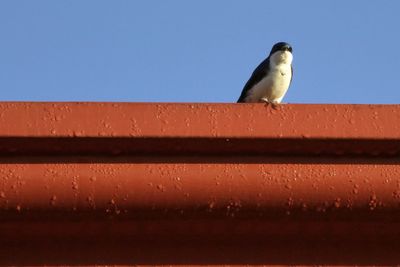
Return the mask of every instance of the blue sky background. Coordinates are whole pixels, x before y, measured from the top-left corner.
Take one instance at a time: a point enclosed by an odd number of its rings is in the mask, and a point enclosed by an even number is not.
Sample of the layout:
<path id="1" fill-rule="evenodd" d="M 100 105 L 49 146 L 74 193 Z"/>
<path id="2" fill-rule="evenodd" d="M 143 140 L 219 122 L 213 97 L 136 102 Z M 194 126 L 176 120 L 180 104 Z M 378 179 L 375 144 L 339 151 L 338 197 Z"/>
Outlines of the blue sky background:
<path id="1" fill-rule="evenodd" d="M 204 0 L 199 1 L 179 0 L 106 1 L 96 0 L 55 1 L 51 0 L 0 0 L 0 101 L 94 101 L 155 102 L 235 102 L 252 71 L 268 54 L 273 44 L 278 41 L 286 41 L 292 44 L 294 51 L 294 80 L 283 102 L 296 103 L 400 103 L 400 71 L 398 67 L 400 59 L 400 1 L 333 0 L 329 1 L 307 0 L 266 1 Z"/>

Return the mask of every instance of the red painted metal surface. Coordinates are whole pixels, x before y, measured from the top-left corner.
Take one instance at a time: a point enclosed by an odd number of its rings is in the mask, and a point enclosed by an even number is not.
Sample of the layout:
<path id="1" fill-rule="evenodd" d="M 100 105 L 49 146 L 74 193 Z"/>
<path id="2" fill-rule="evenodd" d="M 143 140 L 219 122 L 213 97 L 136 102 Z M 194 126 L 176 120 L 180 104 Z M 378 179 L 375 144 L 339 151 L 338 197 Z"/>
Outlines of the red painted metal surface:
<path id="1" fill-rule="evenodd" d="M 276 109 L 262 104 L 134 104 L 112 103 L 0 103 L 0 264 L 22 265 L 59 264 L 81 265 L 96 264 L 324 264 L 392 265 L 400 263 L 400 137 L 400 106 L 338 105 L 280 105 Z"/>

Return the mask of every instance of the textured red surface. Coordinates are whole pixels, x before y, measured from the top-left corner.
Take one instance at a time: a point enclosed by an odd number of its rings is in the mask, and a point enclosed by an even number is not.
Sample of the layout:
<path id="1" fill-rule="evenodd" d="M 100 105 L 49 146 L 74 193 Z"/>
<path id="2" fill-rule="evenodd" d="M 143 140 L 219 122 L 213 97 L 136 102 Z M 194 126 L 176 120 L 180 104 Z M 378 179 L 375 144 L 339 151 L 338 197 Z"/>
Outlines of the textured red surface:
<path id="1" fill-rule="evenodd" d="M 400 132 L 400 105 L 299 105 L 283 104 L 274 108 L 260 104 L 189 104 L 109 103 L 24 103 L 2 102 L 0 106 L 0 124 L 8 126 L 1 128 L 0 136 L 23 137 L 71 137 L 75 136 L 96 137 L 199 137 L 254 138 L 258 137 L 269 138 L 341 138 L 386 139 L 399 138 Z"/>
<path id="2" fill-rule="evenodd" d="M 400 106 L 330 105 L 281 105 L 275 109 L 259 104 L 137 104 L 106 103 L 0 103 L 0 264 L 25 265 L 52 264 L 88 265 L 93 264 L 328 264 L 392 265 L 400 263 L 400 148 Z"/>

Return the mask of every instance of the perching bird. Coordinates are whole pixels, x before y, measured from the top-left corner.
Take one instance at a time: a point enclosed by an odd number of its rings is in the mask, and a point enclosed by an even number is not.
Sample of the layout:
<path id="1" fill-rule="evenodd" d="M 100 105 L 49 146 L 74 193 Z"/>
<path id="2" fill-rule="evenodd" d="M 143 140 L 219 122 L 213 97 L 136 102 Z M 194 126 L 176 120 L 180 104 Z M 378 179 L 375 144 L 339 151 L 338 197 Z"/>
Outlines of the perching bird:
<path id="1" fill-rule="evenodd" d="M 240 97 L 237 102 L 240 103 L 248 103 L 263 102 L 276 104 L 281 102 L 291 83 L 293 73 L 292 64 L 293 57 L 292 54 L 292 48 L 288 43 L 280 42 L 273 46 L 269 55 L 254 71 L 244 87 Z"/>

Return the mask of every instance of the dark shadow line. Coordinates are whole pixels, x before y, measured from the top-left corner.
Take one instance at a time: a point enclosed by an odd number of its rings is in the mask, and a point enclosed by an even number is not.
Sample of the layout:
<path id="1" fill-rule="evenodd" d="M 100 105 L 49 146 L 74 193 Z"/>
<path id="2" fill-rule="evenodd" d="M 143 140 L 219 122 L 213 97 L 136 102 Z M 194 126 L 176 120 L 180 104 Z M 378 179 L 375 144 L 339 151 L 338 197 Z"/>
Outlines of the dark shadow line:
<path id="1" fill-rule="evenodd" d="M 111 164 L 199 164 L 306 164 L 317 165 L 326 164 L 339 165 L 348 164 L 369 165 L 373 164 L 378 165 L 400 165 L 400 157 L 376 157 L 346 156 L 302 156 L 268 155 L 264 156 L 256 155 L 178 155 L 170 155 L 156 154 L 154 155 L 133 155 L 115 156 L 93 155 L 40 155 L 42 156 L 32 155 L 28 156 L 24 155 L 18 156 L 0 156 L 0 164 L 63 164 L 67 163 L 76 164 L 88 164 L 92 163 Z"/>

